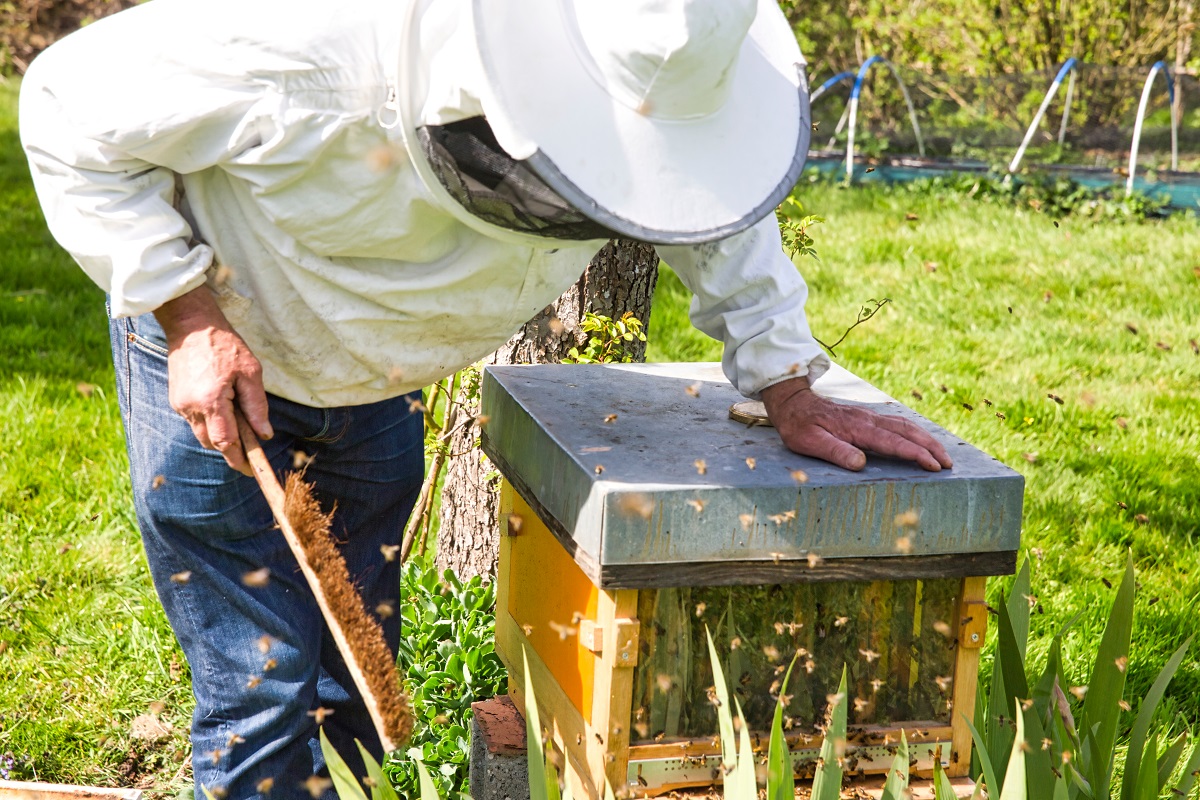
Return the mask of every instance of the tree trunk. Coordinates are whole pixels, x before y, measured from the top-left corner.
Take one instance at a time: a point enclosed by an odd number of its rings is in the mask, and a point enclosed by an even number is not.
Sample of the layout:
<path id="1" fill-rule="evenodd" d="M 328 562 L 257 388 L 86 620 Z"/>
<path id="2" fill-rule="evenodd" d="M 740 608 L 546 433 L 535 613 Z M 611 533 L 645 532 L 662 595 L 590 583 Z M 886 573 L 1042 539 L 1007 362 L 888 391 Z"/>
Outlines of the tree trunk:
<path id="1" fill-rule="evenodd" d="M 482 364 L 557 363 L 565 359 L 572 347 L 582 347 L 588 339 L 579 327 L 586 311 L 616 319 L 628 311 L 648 325 L 653 292 L 658 275 L 658 258 L 652 246 L 615 239 L 598 252 L 576 284 L 524 326 L 505 345 L 484 360 Z M 439 571 L 450 568 L 463 578 L 478 574 L 487 577 L 495 573 L 498 549 L 498 498 L 499 478 L 491 464 L 478 448 L 475 425 L 453 435 L 440 506 L 440 529 L 437 536 L 437 564 Z M 645 361 L 645 342 L 633 341 L 629 347 L 637 361 Z M 466 402 L 461 391 L 458 400 Z M 478 407 L 469 410 L 474 416 Z"/>

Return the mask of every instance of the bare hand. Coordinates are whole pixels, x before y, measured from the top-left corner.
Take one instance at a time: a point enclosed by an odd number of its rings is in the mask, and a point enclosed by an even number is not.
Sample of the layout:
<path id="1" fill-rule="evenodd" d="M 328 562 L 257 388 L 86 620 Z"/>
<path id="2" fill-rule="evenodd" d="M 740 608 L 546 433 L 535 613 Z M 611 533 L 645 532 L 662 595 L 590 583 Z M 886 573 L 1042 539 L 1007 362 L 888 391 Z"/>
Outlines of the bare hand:
<path id="1" fill-rule="evenodd" d="M 186 419 L 202 447 L 220 451 L 230 467 L 248 475 L 252 474 L 244 453 L 234 413 L 235 402 L 260 439 L 269 439 L 274 435 L 268 419 L 268 407 L 260 363 L 227 321 L 207 286 L 202 286 L 163 305 L 154 313 L 166 333 L 168 348 L 168 385 L 170 405 Z"/>
<path id="2" fill-rule="evenodd" d="M 859 471 L 867 464 L 864 450 L 915 462 L 928 471 L 936 472 L 954 465 L 944 448 L 931 435 L 915 424 L 896 416 L 882 415 L 860 407 L 839 404 L 812 391 L 806 378 L 795 378 L 772 386 L 763 391 L 762 398 L 769 417 L 787 447 L 796 453 L 821 459 L 849 470 Z"/>

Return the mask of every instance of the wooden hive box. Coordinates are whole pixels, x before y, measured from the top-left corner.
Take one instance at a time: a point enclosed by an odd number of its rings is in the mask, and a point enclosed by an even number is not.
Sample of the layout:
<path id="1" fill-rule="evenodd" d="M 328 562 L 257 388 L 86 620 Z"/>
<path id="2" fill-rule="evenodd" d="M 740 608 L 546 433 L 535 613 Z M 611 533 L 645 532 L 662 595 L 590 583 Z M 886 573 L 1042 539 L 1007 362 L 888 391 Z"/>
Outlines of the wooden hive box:
<path id="1" fill-rule="evenodd" d="M 863 472 L 853 473 L 786 451 L 772 428 L 733 421 L 728 412 L 741 399 L 714 364 L 489 367 L 483 378 L 483 448 L 504 477 L 496 627 L 497 649 L 510 671 L 510 693 L 522 708 L 526 656 L 547 728 L 567 762 L 567 777 L 577 796 L 602 797 L 603 777 L 617 790 L 650 796 L 678 787 L 719 782 L 720 766 L 705 629 L 710 630 L 749 724 L 764 751 L 782 666 L 801 653 L 789 692 L 787 736 L 798 776 L 811 775 L 822 740 L 819 727 L 846 664 L 850 689 L 848 772 L 867 775 L 885 773 L 903 728 L 920 772 L 939 758 L 953 777 L 968 773 L 972 741 L 962 717 L 974 714 L 979 649 L 986 636 L 985 577 L 1014 571 L 1024 488 L 1022 476 L 837 367 L 815 384 L 821 394 L 915 420 L 945 444 L 955 462 L 954 469 L 930 474 L 912 465 L 872 456 Z"/>

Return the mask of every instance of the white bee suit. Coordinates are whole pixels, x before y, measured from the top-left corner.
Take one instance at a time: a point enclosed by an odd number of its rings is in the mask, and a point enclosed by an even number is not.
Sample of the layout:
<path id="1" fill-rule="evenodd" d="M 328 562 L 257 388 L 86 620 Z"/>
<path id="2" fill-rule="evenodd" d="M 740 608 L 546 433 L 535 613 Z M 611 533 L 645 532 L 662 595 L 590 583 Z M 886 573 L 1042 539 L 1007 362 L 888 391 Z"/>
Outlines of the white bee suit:
<path id="1" fill-rule="evenodd" d="M 387 111 L 394 93 L 404 5 L 393 0 L 255 0 L 156 0 L 92 24 L 54 45 L 32 64 L 21 88 L 20 133 L 51 232 L 109 296 L 114 317 L 144 314 L 208 281 L 229 321 L 262 363 L 266 390 L 306 406 L 327 407 L 373 403 L 420 388 L 488 354 L 574 282 L 602 242 L 553 241 L 465 224 L 417 175 Z M 726 376 L 748 397 L 787 377 L 820 375 L 829 363 L 812 338 L 805 316 L 806 285 L 781 249 L 775 219 L 769 214 L 761 223 L 717 243 L 658 247 L 661 256 L 695 294 L 690 314 L 696 327 L 724 342 Z M 446 0 L 419 17 L 424 121 L 433 124 L 479 115 L 477 60 L 467 3 Z"/>

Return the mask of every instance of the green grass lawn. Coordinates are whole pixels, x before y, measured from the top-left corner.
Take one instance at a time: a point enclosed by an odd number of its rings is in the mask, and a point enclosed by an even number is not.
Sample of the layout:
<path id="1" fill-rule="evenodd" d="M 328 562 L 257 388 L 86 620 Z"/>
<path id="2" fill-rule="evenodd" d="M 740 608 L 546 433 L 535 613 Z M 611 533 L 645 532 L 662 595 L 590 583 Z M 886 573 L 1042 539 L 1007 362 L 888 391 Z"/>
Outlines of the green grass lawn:
<path id="1" fill-rule="evenodd" d="M 1185 217 L 1142 224 L 1097 223 L 1069 218 L 1056 227 L 1042 214 L 945 195 L 809 186 L 800 193 L 807 207 L 828 219 L 814 230 L 822 261 L 805 263 L 814 332 L 826 341 L 836 340 L 868 298 L 893 301 L 838 348 L 839 362 L 1027 475 L 1024 544 L 1035 556 L 1034 588 L 1045 614 L 1035 617 L 1034 636 L 1044 638 L 1079 611 L 1083 616 L 1066 639 L 1069 670 L 1081 683 L 1112 593 L 1101 581 L 1118 579 L 1126 550 L 1134 552 L 1142 585 L 1130 664 L 1130 699 L 1135 702 L 1171 651 L 1195 630 L 1200 502 L 1200 360 L 1188 343 L 1200 336 L 1200 223 Z M 168 791 L 180 782 L 191 703 L 186 668 L 150 586 L 134 525 L 109 355 L 102 295 L 52 242 L 37 210 L 15 130 L 15 86 L 0 85 L 0 574 L 0 752 L 16 756 L 19 776 L 75 783 L 128 785 L 149 778 Z M 717 359 L 719 347 L 686 325 L 686 295 L 669 272 L 660 285 L 650 332 L 653 359 Z M 1200 721 L 1200 663 L 1187 660 L 1171 688 L 1172 708 Z M 132 722 L 158 702 L 174 733 L 158 744 L 131 737 Z"/>
<path id="2" fill-rule="evenodd" d="M 1065 642 L 1069 678 L 1085 684 L 1112 594 L 1102 581 L 1118 581 L 1131 548 L 1141 585 L 1129 672 L 1129 698 L 1135 705 L 1171 653 L 1197 629 L 1195 611 L 1200 589 L 1200 358 L 1191 342 L 1200 339 L 1200 223 L 1184 216 L 1148 223 L 1098 223 L 1070 217 L 1059 222 L 1029 210 L 986 204 L 957 195 L 857 189 L 807 184 L 798 193 L 808 210 L 827 219 L 812 231 L 821 260 L 801 264 L 810 286 L 809 312 L 815 336 L 834 343 L 854 320 L 861 304 L 873 299 L 892 299 L 875 317 L 853 331 L 837 351 L 837 362 L 1026 475 L 1023 547 L 1034 556 L 1033 587 L 1044 614 L 1034 617 L 1033 634 L 1047 647 L 1048 637 L 1078 612 L 1083 614 Z M 651 360 L 719 360 L 720 346 L 686 326 L 686 290 L 668 273 L 660 284 L 649 333 Z M 1171 685 L 1169 705 L 1200 723 L 1200 650 L 1198 645 Z M 1008 582 L 992 581 L 991 594 L 997 598 Z"/>
<path id="3" fill-rule="evenodd" d="M 134 523 L 120 420 L 115 395 L 103 295 L 50 239 L 34 197 L 16 132 L 16 86 L 0 84 L 0 649 L 0 754 L 10 752 L 16 760 L 16 776 L 74 783 L 131 785 L 154 773 L 160 788 L 166 788 L 188 753 L 186 737 L 192 706 L 186 666 L 151 586 Z M 134 718 L 149 713 L 152 703 L 164 703 L 161 718 L 176 730 L 165 741 L 153 743 L 130 736 Z"/>

